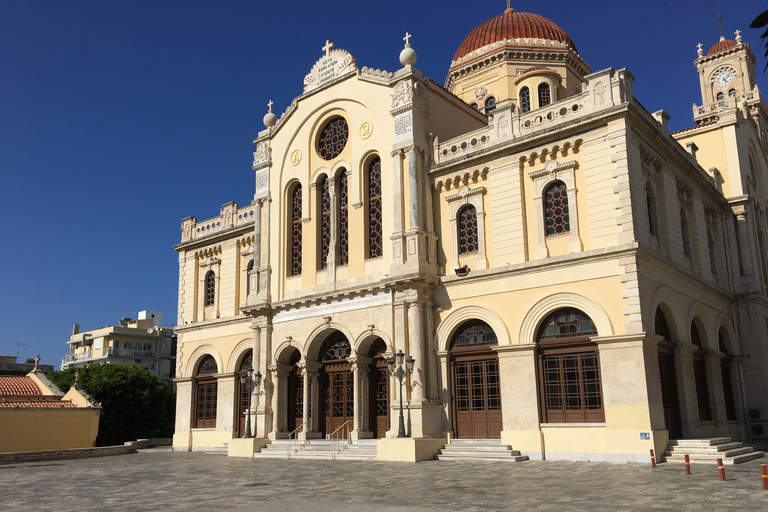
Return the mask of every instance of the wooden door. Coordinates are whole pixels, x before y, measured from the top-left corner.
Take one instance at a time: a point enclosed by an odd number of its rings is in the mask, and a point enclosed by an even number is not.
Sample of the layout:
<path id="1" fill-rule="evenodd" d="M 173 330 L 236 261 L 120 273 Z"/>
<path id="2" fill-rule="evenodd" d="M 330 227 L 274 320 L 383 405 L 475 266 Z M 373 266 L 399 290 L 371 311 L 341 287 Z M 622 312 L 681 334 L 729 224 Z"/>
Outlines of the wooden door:
<path id="1" fill-rule="evenodd" d="M 678 394 L 677 381 L 675 365 L 675 358 L 674 354 L 659 351 L 658 355 L 659 369 L 665 423 L 669 434 L 669 439 L 680 439 L 682 436 L 682 426 Z"/>
<path id="2" fill-rule="evenodd" d="M 349 364 L 343 364 L 330 364 L 324 365 L 322 374 L 321 385 L 324 392 L 323 400 L 324 408 L 323 415 L 325 421 L 321 423 L 324 428 L 323 435 L 331 434 L 348 421 L 350 430 L 352 428 L 354 415 L 354 375 Z"/>
<path id="3" fill-rule="evenodd" d="M 454 357 L 451 363 L 453 390 L 454 427 L 457 438 L 468 439 L 499 439 L 502 428 L 502 420 L 500 383 L 498 357 L 495 353 L 472 355 L 468 354 Z"/>
<path id="4" fill-rule="evenodd" d="M 390 427 L 390 419 L 389 414 L 390 408 L 389 385 L 389 379 L 387 366 L 385 358 L 380 356 L 375 358 L 371 364 L 369 375 L 369 379 L 370 395 L 369 393 L 370 428 L 375 438 L 383 438 Z"/>

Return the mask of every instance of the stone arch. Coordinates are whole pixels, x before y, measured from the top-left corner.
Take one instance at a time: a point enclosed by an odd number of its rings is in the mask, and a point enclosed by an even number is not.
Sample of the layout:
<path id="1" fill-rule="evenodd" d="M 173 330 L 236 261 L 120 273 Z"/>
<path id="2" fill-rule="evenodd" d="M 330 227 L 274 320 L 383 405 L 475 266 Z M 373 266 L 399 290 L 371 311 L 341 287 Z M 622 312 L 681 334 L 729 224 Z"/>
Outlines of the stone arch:
<path id="1" fill-rule="evenodd" d="M 241 361 L 247 351 L 253 348 L 253 342 L 252 338 L 246 338 L 238 343 L 231 353 L 226 368 L 226 372 L 230 373 L 237 372 Z M 254 358 L 255 360 L 255 353 Z"/>
<path id="2" fill-rule="evenodd" d="M 716 328 L 716 331 L 713 343 L 718 345 L 717 349 L 719 352 L 719 336 L 721 332 L 725 332 L 724 341 L 728 350 L 730 355 L 739 356 L 740 354 L 739 345 L 736 341 L 737 339 L 734 327 L 730 316 L 723 313 L 717 313 L 714 324 Z"/>
<path id="3" fill-rule="evenodd" d="M 441 322 L 437 328 L 433 342 L 435 350 L 442 351 L 448 351 L 451 339 L 456 330 L 468 320 L 481 320 L 488 324 L 494 331 L 497 337 L 499 346 L 510 345 L 511 343 L 507 327 L 501 317 L 495 312 L 487 307 L 475 305 L 467 305 L 459 308 L 452 312 L 446 319 Z"/>
<path id="4" fill-rule="evenodd" d="M 288 364 L 290 357 L 291 349 L 297 349 L 302 356 L 304 355 L 301 350 L 301 347 L 299 343 L 292 339 L 291 340 L 287 340 L 280 344 L 274 352 L 274 361 L 279 364 Z"/>
<path id="5" fill-rule="evenodd" d="M 223 360 L 218 350 L 212 344 L 204 344 L 195 349 L 188 359 L 184 374 L 185 377 L 194 377 L 196 369 L 203 357 L 210 355 L 215 359 L 217 366 L 218 373 L 224 373 L 223 368 L 224 370 Z"/>
<path id="6" fill-rule="evenodd" d="M 708 325 L 704 323 L 703 319 L 708 317 L 707 311 L 702 304 L 698 302 L 694 302 L 690 306 L 687 314 L 685 326 L 687 335 L 685 338 L 689 344 L 691 342 L 690 335 L 690 328 L 691 324 L 695 324 L 702 340 L 702 348 L 707 349 L 716 349 L 716 347 L 712 346 L 712 339 L 711 330 Z"/>
<path id="7" fill-rule="evenodd" d="M 352 349 L 351 356 L 356 355 L 355 344 L 354 345 L 355 338 L 352 334 L 346 327 L 334 322 L 326 322 L 314 329 L 307 337 L 304 344 L 305 349 L 303 355 L 307 361 L 317 361 L 320 354 L 320 349 L 324 341 L 332 332 L 337 331 L 341 332 L 348 340 Z"/>
<path id="8" fill-rule="evenodd" d="M 373 329 L 368 329 L 360 334 L 351 344 L 354 353 L 366 356 L 375 340 L 381 338 L 387 346 L 387 352 L 394 352 L 394 346 L 389 336 L 383 331 L 375 328 Z"/>
<path id="9" fill-rule="evenodd" d="M 310 182 L 310 187 L 316 187 L 322 175 L 326 175 L 328 177 L 332 176 L 331 169 L 327 166 L 321 166 L 314 171 L 311 177 Z"/>
<path id="10" fill-rule="evenodd" d="M 664 314 L 669 328 L 672 339 L 671 341 L 678 342 L 681 340 L 680 329 L 681 321 L 678 314 L 673 310 L 671 306 L 677 303 L 673 293 L 668 287 L 660 286 L 653 295 L 651 302 L 650 317 L 648 320 L 646 331 L 650 333 L 655 333 L 654 327 L 655 323 L 655 317 L 657 309 L 660 308 Z"/>
<path id="11" fill-rule="evenodd" d="M 530 344 L 536 342 L 536 333 L 540 323 L 547 315 L 558 309 L 569 307 L 579 309 L 591 318 L 600 336 L 609 336 L 615 333 L 609 317 L 602 306 L 589 296 L 574 292 L 559 292 L 542 298 L 533 306 L 528 311 L 522 322 L 519 334 L 518 344 Z"/>

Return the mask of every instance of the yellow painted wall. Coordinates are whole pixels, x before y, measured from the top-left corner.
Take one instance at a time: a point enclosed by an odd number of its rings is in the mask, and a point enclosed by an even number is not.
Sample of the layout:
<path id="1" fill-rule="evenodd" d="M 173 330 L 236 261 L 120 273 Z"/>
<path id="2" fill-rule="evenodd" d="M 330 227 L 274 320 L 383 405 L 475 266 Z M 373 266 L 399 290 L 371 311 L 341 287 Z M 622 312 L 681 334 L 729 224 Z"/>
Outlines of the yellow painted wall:
<path id="1" fill-rule="evenodd" d="M 100 409 L 38 409 L 34 410 L 2 409 L 0 413 L 0 452 L 15 452 L 83 448 L 94 447 L 98 431 Z"/>

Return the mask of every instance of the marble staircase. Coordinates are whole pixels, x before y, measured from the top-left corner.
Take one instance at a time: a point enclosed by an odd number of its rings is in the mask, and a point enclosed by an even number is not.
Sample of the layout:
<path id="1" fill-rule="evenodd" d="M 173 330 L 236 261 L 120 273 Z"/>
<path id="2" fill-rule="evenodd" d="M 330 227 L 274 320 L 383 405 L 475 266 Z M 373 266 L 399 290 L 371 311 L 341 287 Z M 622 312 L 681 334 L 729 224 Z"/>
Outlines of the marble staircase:
<path id="1" fill-rule="evenodd" d="M 507 445 L 503 445 L 499 439 L 488 439 L 484 440 L 476 439 L 453 439 L 450 444 L 445 444 L 435 457 L 439 461 L 460 461 L 467 460 L 476 461 L 480 460 L 485 461 L 497 461 L 516 462 L 528 460 L 528 456 L 522 455 L 519 451 L 513 450 Z"/>
<path id="2" fill-rule="evenodd" d="M 222 447 L 213 447 L 205 450 L 204 452 L 205 454 L 214 455 L 222 455 L 227 456 L 228 454 L 228 443 L 224 443 Z"/>
<path id="3" fill-rule="evenodd" d="M 746 447 L 740 442 L 733 442 L 727 437 L 719 437 L 717 438 L 670 440 L 668 449 L 665 453 L 666 463 L 684 463 L 684 456 L 689 455 L 690 463 L 706 463 L 715 464 L 718 458 L 722 459 L 724 465 L 737 464 L 764 457 L 764 451 L 755 451 L 750 447 Z"/>
<path id="4" fill-rule="evenodd" d="M 258 453 L 254 454 L 254 458 L 306 459 L 345 460 L 377 460 L 377 446 L 376 439 L 362 439 L 349 443 L 345 440 L 312 439 L 305 441 L 279 439 L 272 441 Z"/>

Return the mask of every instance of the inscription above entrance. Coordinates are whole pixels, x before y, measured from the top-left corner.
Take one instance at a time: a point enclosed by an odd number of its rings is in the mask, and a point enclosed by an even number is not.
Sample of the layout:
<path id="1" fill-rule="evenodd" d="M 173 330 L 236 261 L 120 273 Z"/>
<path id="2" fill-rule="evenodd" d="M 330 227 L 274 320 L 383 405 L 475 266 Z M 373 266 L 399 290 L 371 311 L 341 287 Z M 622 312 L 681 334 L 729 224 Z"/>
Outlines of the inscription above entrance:
<path id="1" fill-rule="evenodd" d="M 349 52 L 339 49 L 333 49 L 333 44 L 326 41 L 326 46 L 322 47 L 325 53 L 315 64 L 309 73 L 305 76 L 304 83 L 304 93 L 308 92 L 350 72 L 357 69 L 355 58 Z"/>

